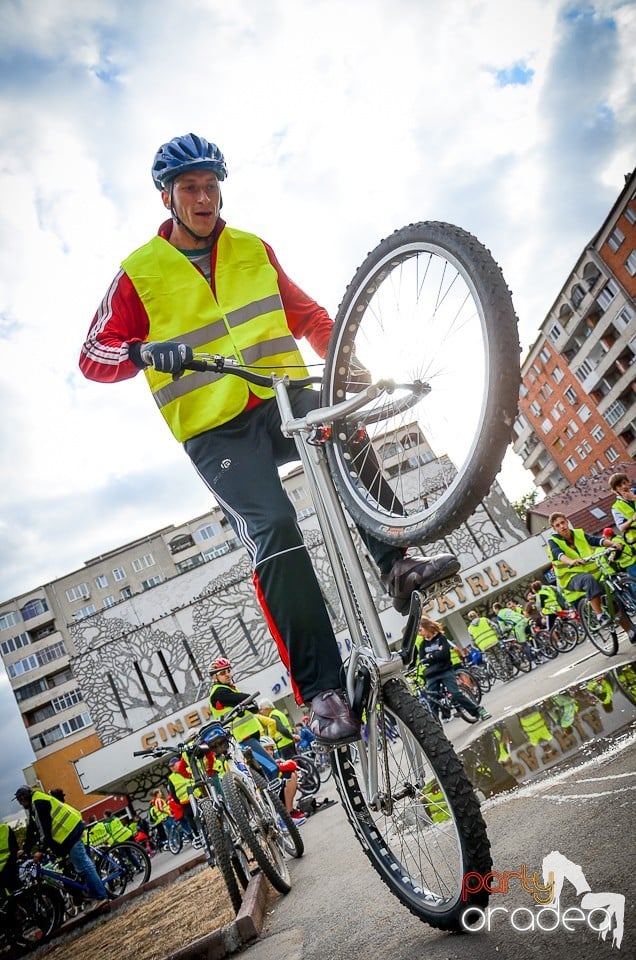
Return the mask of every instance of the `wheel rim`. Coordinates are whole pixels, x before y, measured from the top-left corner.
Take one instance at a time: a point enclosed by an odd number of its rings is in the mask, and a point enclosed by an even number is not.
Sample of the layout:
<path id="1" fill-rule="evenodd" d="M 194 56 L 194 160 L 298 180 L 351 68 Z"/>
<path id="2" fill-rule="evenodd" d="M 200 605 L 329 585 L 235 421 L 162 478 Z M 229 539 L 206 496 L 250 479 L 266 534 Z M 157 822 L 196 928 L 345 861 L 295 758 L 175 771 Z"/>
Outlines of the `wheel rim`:
<path id="1" fill-rule="evenodd" d="M 486 425 L 493 414 L 489 405 L 503 375 L 495 366 L 483 301 L 470 273 L 453 253 L 434 242 L 405 242 L 369 267 L 368 274 L 353 281 L 359 289 L 334 337 L 334 359 L 326 385 L 327 402 L 336 402 L 348 395 L 348 358 L 354 346 L 357 360 L 369 370 L 374 380 L 389 376 L 397 383 L 426 383 L 427 393 L 414 407 L 400 409 L 408 393 L 402 389 L 370 403 L 371 419 L 365 421 L 375 452 L 356 441 L 362 415 L 355 414 L 350 422 L 336 424 L 330 455 L 337 485 L 357 488 L 360 511 L 376 522 L 384 517 L 391 525 L 391 540 L 406 542 L 416 525 L 422 534 L 441 533 L 440 511 L 452 502 L 454 526 L 458 521 L 458 500 L 462 496 L 472 499 L 472 484 L 466 490 L 466 480 L 482 450 Z M 475 507 L 465 504 L 469 514 Z"/>

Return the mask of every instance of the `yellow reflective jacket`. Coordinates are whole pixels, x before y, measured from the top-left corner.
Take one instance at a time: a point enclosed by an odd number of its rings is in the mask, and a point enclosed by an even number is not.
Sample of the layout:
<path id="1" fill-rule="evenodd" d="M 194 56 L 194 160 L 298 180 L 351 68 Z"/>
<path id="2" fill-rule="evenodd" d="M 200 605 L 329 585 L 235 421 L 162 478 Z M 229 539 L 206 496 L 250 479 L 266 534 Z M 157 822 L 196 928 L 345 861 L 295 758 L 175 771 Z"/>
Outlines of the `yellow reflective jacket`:
<path id="1" fill-rule="evenodd" d="M 275 268 L 271 264 L 264 244 L 258 237 L 226 226 L 218 238 L 215 277 L 215 291 L 192 263 L 164 238 L 157 236 L 131 254 L 122 264 L 146 310 L 149 322 L 148 341 L 176 340 L 187 344 L 195 350 L 231 357 L 264 373 L 288 374 L 293 378 L 304 377 L 307 371 L 284 312 Z M 145 372 L 153 397 L 176 439 L 181 442 L 231 420 L 245 409 L 251 392 L 261 398 L 274 397 L 272 389 L 253 385 L 235 376 L 190 371 L 174 382 L 172 376 L 147 367 Z"/>

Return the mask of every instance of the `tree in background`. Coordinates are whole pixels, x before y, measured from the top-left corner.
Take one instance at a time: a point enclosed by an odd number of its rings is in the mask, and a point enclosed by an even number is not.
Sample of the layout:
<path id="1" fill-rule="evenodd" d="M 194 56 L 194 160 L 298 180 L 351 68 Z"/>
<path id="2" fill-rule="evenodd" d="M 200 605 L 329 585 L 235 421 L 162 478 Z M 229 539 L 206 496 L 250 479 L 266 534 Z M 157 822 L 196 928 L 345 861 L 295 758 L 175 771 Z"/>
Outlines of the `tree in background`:
<path id="1" fill-rule="evenodd" d="M 536 488 L 533 489 L 522 495 L 520 499 L 512 502 L 512 507 L 523 522 L 525 523 L 527 510 L 528 510 L 537 503 L 540 491 Z"/>

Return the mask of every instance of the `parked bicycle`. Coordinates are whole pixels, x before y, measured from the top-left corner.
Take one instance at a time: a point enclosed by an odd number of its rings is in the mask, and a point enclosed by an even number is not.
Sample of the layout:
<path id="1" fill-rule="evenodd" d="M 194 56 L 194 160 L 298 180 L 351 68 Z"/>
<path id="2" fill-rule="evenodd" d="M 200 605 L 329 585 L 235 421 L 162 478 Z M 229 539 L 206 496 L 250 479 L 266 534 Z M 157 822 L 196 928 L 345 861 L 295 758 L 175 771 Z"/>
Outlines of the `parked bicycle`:
<path id="1" fill-rule="evenodd" d="M 332 771 L 331 760 L 329 754 L 309 748 L 302 750 L 298 750 L 298 757 L 294 758 L 297 760 L 300 757 L 307 757 L 313 763 L 318 773 L 321 784 L 327 782 L 332 775 Z"/>
<path id="2" fill-rule="evenodd" d="M 61 899 L 55 890 L 29 888 L 11 892 L 3 891 L 0 895 L 0 956 L 6 956 L 12 960 L 26 953 L 38 945 L 45 942 L 58 924 L 62 908 Z"/>
<path id="3" fill-rule="evenodd" d="M 419 700 L 424 703 L 433 716 L 441 722 L 456 716 L 471 724 L 478 722 L 480 718 L 477 712 L 478 704 L 467 691 L 463 690 L 463 694 L 474 706 L 474 712 L 470 711 L 464 702 L 454 696 L 452 692 L 441 682 L 435 692 L 423 684 L 416 685 L 416 694 Z"/>
<path id="4" fill-rule="evenodd" d="M 577 608 L 585 634 L 595 647 L 606 656 L 612 656 L 617 653 L 619 644 L 618 633 L 622 623 L 628 630 L 636 630 L 636 580 L 612 566 L 617 554 L 616 548 L 606 547 L 585 558 L 586 562 L 594 562 L 599 570 L 598 579 L 605 592 L 600 601 L 606 622 L 599 621 L 590 601 L 585 596 L 577 601 Z"/>

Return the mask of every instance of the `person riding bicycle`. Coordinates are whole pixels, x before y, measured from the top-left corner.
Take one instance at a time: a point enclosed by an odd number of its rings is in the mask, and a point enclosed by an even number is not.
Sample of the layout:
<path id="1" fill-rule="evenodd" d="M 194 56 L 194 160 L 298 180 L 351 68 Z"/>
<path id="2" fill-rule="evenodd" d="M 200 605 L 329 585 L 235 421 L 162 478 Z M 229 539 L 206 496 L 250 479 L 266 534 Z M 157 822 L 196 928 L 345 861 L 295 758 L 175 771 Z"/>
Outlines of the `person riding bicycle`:
<path id="1" fill-rule="evenodd" d="M 529 627 L 529 623 L 528 619 L 520 608 L 516 605 L 514 601 L 508 601 L 505 607 L 499 603 L 495 603 L 492 608 L 497 621 L 503 630 L 512 632 L 518 642 L 524 644 L 528 641 Z"/>
<path id="2" fill-rule="evenodd" d="M 557 619 L 557 613 L 565 609 L 561 601 L 561 597 L 558 591 L 548 583 L 537 580 L 532 582 L 531 587 L 536 608 L 545 620 L 548 631 L 552 629 Z"/>
<path id="3" fill-rule="evenodd" d="M 610 477 L 609 485 L 617 497 L 611 507 L 613 519 L 618 532 L 618 539 L 625 545 L 617 565 L 632 577 L 636 579 L 636 489 L 625 473 L 617 473 Z"/>
<path id="4" fill-rule="evenodd" d="M 91 896 L 96 900 L 103 901 L 111 898 L 94 865 L 83 842 L 83 835 L 85 828 L 81 813 L 70 805 L 57 799 L 41 790 L 23 785 L 16 790 L 14 797 L 28 813 L 27 827 L 22 852 L 29 854 L 34 847 L 38 845 L 39 849 L 32 857 L 37 861 L 42 859 L 44 852 L 48 851 L 56 858 L 69 857 L 74 868 L 84 879 Z"/>
<path id="5" fill-rule="evenodd" d="M 551 557 L 558 583 L 567 601 L 573 603 L 583 596 L 587 597 L 601 627 L 611 623 L 611 618 L 602 610 L 601 599 L 604 595 L 604 589 L 599 581 L 600 571 L 595 563 L 586 559 L 599 547 L 615 547 L 619 553 L 624 546 L 617 538 L 599 537 L 588 534 L 581 528 L 573 529 L 565 515 L 559 512 L 553 512 L 548 519 L 555 534 L 548 540 L 547 548 Z M 619 618 L 620 624 L 628 635 L 630 642 L 636 642 L 636 632 L 621 611 Z"/>
<path id="6" fill-rule="evenodd" d="M 319 357 L 325 357 L 333 323 L 326 311 L 294 284 L 283 271 L 271 247 L 255 235 L 228 226 L 219 216 L 222 204 L 220 185 L 227 177 L 226 161 L 217 145 L 191 133 L 161 144 L 152 163 L 152 179 L 170 216 L 160 227 L 157 235 L 126 258 L 96 312 L 80 354 L 79 369 L 88 379 L 108 383 L 125 380 L 143 370 L 154 398 L 172 433 L 184 448 L 252 559 L 255 591 L 281 658 L 289 671 L 297 703 L 310 705 L 310 729 L 325 743 L 347 743 L 360 737 L 360 719 L 352 713 L 343 690 L 342 660 L 320 586 L 293 507 L 281 483 L 278 467 L 298 458 L 294 441 L 284 437 L 273 391 L 227 374 L 213 376 L 183 371 L 194 349 L 229 356 L 268 375 L 272 370 L 302 377 L 306 368 L 296 340 L 305 337 Z M 406 614 L 413 589 L 424 590 L 456 573 L 460 564 L 452 554 L 406 557 L 405 551 L 361 534 L 397 607 Z M 289 394 L 293 413 L 300 417 L 319 405 L 320 392 L 304 388 Z M 364 387 L 370 376 L 353 361 L 349 371 Z"/>
<path id="7" fill-rule="evenodd" d="M 500 638 L 495 624 L 484 616 L 480 616 L 474 609 L 468 612 L 469 625 L 467 629 L 475 645 L 483 656 L 487 663 L 492 664 L 493 668 L 503 676 L 507 676 L 510 666 L 507 657 L 507 652 L 500 647 Z"/>
<path id="8" fill-rule="evenodd" d="M 424 676 L 426 688 L 435 695 L 445 688 L 449 691 L 454 702 L 465 708 L 470 714 L 483 720 L 488 719 L 492 716 L 482 707 L 477 705 L 461 690 L 456 678 L 451 659 L 451 653 L 454 647 L 445 635 L 441 624 L 425 616 L 420 619 L 419 633 L 423 641 L 419 644 L 418 661 L 422 662 L 426 667 Z"/>

